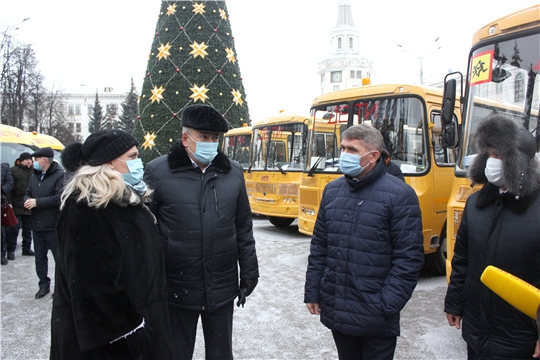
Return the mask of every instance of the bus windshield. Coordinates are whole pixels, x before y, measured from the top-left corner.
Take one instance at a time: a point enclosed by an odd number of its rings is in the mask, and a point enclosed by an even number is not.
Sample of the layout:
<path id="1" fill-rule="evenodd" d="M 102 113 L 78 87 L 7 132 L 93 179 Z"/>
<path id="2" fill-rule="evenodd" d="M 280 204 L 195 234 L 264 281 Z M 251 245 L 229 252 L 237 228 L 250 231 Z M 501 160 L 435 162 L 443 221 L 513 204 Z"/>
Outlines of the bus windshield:
<path id="1" fill-rule="evenodd" d="M 303 171 L 305 160 L 305 141 L 307 128 L 304 123 L 289 123 L 291 124 L 267 125 L 256 127 L 254 125 L 254 154 L 252 170 L 269 170 L 290 171 Z"/>
<path id="2" fill-rule="evenodd" d="M 339 172 L 339 165 L 341 134 L 345 131 L 350 117 L 353 124 L 366 123 L 378 129 L 383 136 L 385 146 L 394 162 L 399 166 L 404 174 L 418 174 L 427 171 L 427 151 L 424 128 L 426 110 L 424 102 L 419 97 L 409 96 L 407 97 L 399 97 L 364 100 L 317 107 L 313 107 L 311 113 L 314 125 L 308 148 L 309 152 L 308 156 L 310 172 Z"/>
<path id="3" fill-rule="evenodd" d="M 223 150 L 227 157 L 240 163 L 243 167 L 245 169 L 249 168 L 250 158 L 251 134 L 247 134 L 243 135 L 238 135 L 224 136 L 224 143 Z"/>
<path id="4" fill-rule="evenodd" d="M 469 86 L 468 100 L 466 106 L 466 111 L 462 155 L 457 164 L 459 170 L 466 170 L 476 155 L 476 147 L 474 143 L 474 137 L 478 124 L 487 116 L 495 112 L 504 113 L 514 119 L 518 125 L 523 126 L 532 132 L 539 125 L 540 85 L 540 34 L 534 34 L 493 43 L 483 44 L 473 49 L 470 55 Z"/>

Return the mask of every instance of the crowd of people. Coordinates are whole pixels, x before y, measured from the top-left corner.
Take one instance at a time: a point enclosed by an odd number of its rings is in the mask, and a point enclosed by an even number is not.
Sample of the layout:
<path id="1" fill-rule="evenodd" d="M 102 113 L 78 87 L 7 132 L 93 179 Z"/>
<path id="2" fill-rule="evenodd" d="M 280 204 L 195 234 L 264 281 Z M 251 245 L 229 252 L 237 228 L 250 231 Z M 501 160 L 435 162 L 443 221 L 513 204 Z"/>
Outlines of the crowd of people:
<path id="1" fill-rule="evenodd" d="M 37 300 L 53 291 L 50 359 L 192 359 L 199 319 L 202 324 L 206 359 L 232 359 L 233 313 L 257 287 L 259 271 L 250 207 L 241 165 L 229 159 L 218 147 L 220 135 L 228 131 L 227 120 L 215 109 L 206 105 L 190 105 L 181 112 L 182 135 L 166 154 L 144 165 L 139 156 L 137 139 L 123 130 L 103 130 L 93 133 L 82 143 L 71 143 L 61 153 L 61 164 L 55 161 L 51 147 L 21 154 L 14 165 L 2 164 L 2 193 L 15 211 L 17 225 L 2 228 L 2 266 L 16 259 L 17 238 L 22 230 L 21 256 L 34 256 L 38 285 Z M 340 359 L 393 359 L 400 328 L 400 312 L 413 294 L 424 259 L 421 212 L 416 194 L 390 160 L 381 133 L 367 124 L 353 125 L 342 134 L 340 168 L 344 175 L 326 185 L 311 242 L 304 292 L 306 306 L 332 333 Z M 487 265 L 497 266 L 540 288 L 540 174 L 535 156 L 538 147 L 533 136 L 503 115 L 493 115 L 478 127 L 475 140 L 478 153 L 468 173 L 473 182 L 485 185 L 468 199 L 458 233 L 444 308 L 449 324 L 461 329 L 468 348 L 468 359 L 526 359 L 540 356 L 538 325 L 481 284 L 480 275 Z M 49 249 L 55 261 L 55 278 L 52 282 L 47 274 Z"/>

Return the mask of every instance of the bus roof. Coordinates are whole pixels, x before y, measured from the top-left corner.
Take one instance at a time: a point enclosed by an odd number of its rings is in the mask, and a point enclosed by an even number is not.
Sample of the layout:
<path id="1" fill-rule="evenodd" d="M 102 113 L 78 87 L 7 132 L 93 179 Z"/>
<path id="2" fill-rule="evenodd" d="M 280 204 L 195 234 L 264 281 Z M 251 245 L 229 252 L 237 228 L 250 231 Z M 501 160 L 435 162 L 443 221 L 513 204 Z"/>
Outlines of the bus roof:
<path id="1" fill-rule="evenodd" d="M 224 134 L 225 137 L 229 136 L 238 135 L 244 135 L 251 134 L 252 130 L 252 127 L 250 126 L 244 126 L 242 127 L 234 128 L 229 130 L 228 132 Z"/>
<path id="2" fill-rule="evenodd" d="M 64 145 L 57 139 L 52 136 L 38 133 L 34 131 L 32 132 L 28 132 L 30 138 L 31 138 L 33 145 L 34 145 L 40 148 L 43 147 L 50 147 L 55 150 L 60 151 L 64 150 Z"/>
<path id="3" fill-rule="evenodd" d="M 33 144 L 32 140 L 29 134 L 18 128 L 14 127 L 8 125 L 0 124 L 0 134 L 1 142 L 23 144 L 32 146 Z"/>
<path id="4" fill-rule="evenodd" d="M 495 36 L 499 36 L 518 31 L 522 31 L 530 28 L 537 27 L 540 20 L 540 4 L 537 4 L 525 9 L 513 13 L 500 18 L 486 25 L 476 32 L 473 37 L 473 46 L 479 42 Z"/>
<path id="5" fill-rule="evenodd" d="M 280 124 L 285 124 L 295 122 L 303 122 L 309 118 L 309 116 L 299 115 L 278 115 L 254 121 L 252 124 L 253 127 L 257 127 L 269 125 Z"/>
<path id="6" fill-rule="evenodd" d="M 376 85 L 367 85 L 359 87 L 340 90 L 320 95 L 312 101 L 312 107 L 327 104 L 337 101 L 349 101 L 364 97 L 379 97 L 383 95 L 420 94 L 424 97 L 431 95 L 441 98 L 443 92 L 442 89 L 432 87 L 413 84 L 378 84 Z"/>

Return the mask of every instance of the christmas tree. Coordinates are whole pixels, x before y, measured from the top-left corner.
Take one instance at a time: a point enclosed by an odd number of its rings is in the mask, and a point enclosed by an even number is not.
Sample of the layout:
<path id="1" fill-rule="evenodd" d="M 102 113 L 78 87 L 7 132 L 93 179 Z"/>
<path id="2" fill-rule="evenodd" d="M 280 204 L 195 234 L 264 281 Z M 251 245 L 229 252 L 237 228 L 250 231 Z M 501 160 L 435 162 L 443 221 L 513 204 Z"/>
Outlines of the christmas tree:
<path id="1" fill-rule="evenodd" d="M 225 1 L 169 1 L 163 0 L 139 101 L 139 112 L 133 133 L 140 143 L 139 151 L 144 163 L 167 153 L 171 145 L 181 137 L 181 112 L 186 106 L 196 103 L 204 103 L 217 109 L 227 120 L 230 128 L 241 127 L 243 123 L 249 123 L 249 112 Z"/>

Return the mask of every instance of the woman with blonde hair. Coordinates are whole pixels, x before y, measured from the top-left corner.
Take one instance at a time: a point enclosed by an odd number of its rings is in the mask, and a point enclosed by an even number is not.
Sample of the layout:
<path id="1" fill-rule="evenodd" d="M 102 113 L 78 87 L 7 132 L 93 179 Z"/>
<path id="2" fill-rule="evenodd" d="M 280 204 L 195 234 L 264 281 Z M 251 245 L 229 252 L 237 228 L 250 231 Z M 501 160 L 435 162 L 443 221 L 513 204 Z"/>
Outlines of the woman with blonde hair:
<path id="1" fill-rule="evenodd" d="M 145 204 L 150 193 L 142 179 L 143 163 L 138 157 L 137 142 L 133 136 L 121 130 L 102 130 L 90 135 L 83 144 L 75 143 L 68 145 L 62 153 L 62 162 L 66 170 L 72 173 L 61 196 L 61 211 L 57 227 L 58 246 L 57 250 L 51 333 L 51 359 L 116 359 L 121 358 L 170 359 L 170 339 L 165 272 L 162 250 L 155 218 Z"/>

